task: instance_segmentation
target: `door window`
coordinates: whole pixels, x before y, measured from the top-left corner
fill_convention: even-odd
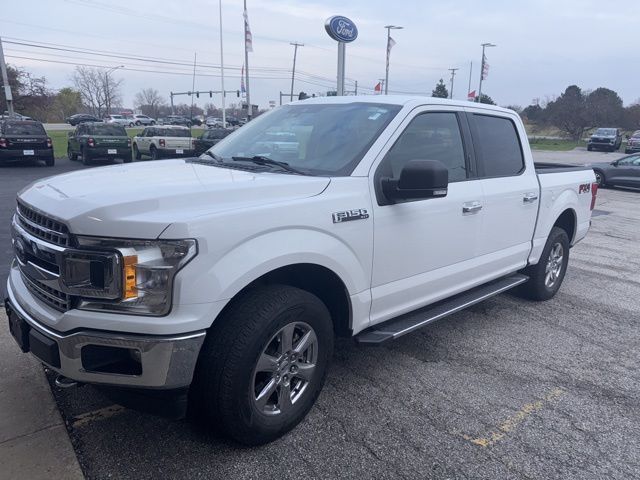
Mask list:
[[[508,118],[477,114],[473,114],[472,117],[474,126],[473,135],[474,146],[484,168],[484,177],[491,177],[514,176],[520,174],[524,169],[524,159],[518,134],[514,123]]]
[[[422,160],[436,160],[442,162],[447,168],[449,172],[449,183],[467,179],[467,169],[464,146],[456,112],[432,112],[421,114],[415,117],[402,133],[385,157],[382,164],[382,175],[394,178],[399,178],[401,170],[408,161],[417,159]]]

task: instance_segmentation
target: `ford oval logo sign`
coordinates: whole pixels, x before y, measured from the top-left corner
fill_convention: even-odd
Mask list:
[[[358,35],[358,30],[354,23],[349,19],[343,16],[332,16],[325,23],[325,28],[330,37],[339,42],[349,43],[355,40]]]

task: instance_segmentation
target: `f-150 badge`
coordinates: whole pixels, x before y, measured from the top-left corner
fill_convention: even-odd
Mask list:
[[[344,222],[369,218],[368,210],[364,209],[353,209],[348,211],[334,212],[332,215],[333,219],[333,223],[342,223]]]

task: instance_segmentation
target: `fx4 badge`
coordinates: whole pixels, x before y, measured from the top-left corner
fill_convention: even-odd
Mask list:
[[[333,223],[340,223],[349,221],[365,219],[369,218],[368,210],[364,209],[354,209],[346,211],[336,212],[332,213]]]
[[[587,183],[588,184],[583,184],[579,185],[579,194],[586,193],[590,192],[591,188],[591,184]]]

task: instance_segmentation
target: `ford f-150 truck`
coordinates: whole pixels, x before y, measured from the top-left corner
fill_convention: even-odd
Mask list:
[[[11,332],[21,347],[60,374],[60,384],[97,383],[124,399],[137,398],[150,407],[158,397],[174,406],[173,416],[190,412],[244,444],[262,444],[283,435],[303,419],[321,392],[336,336],[352,337],[361,344],[380,345],[513,287],[532,300],[548,300],[557,293],[567,270],[570,248],[586,236],[598,189],[591,168],[534,164],[522,122],[512,110],[427,97],[318,97],[279,107],[247,124],[196,158],[168,160],[159,164],[132,163],[80,171],[39,180],[19,193],[12,227],[15,256],[8,280],[7,308]]]

